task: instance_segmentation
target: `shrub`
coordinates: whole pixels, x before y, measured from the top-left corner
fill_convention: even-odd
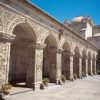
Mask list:
[[[85,72],[82,72],[82,76],[85,76],[86,75]]]
[[[100,70],[97,70],[97,74],[100,74]]]
[[[72,75],[75,77],[77,77],[77,74]]]
[[[43,80],[44,82],[48,82],[49,83],[50,82],[49,78],[44,78]]]
[[[1,89],[2,91],[5,90],[11,89],[12,85],[9,83],[11,82],[1,85]]]
[[[66,79],[66,76],[65,75],[61,75],[61,79]]]

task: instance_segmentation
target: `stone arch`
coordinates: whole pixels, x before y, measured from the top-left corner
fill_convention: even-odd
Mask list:
[[[20,24],[28,24],[28,26],[30,26],[34,32],[36,36],[37,39],[36,28],[38,27],[35,27],[35,23],[33,23],[29,20],[26,19],[22,17],[19,18],[17,18],[12,21],[8,27],[7,32],[8,34],[12,34],[15,27],[19,25]]]
[[[49,32],[46,32],[42,39],[42,42],[45,43],[46,38],[51,37],[51,39],[53,39],[55,41],[56,45],[57,48],[58,46],[58,42],[55,36],[52,32],[48,31]],[[53,41],[52,42],[53,44]]]
[[[59,44],[59,48],[63,48],[63,46],[65,42],[69,44],[71,49],[72,49],[71,46],[71,41],[65,38],[63,38],[59,41],[60,43]]]
[[[80,73],[79,72],[79,66],[80,68],[79,63],[80,51],[79,47],[77,46],[75,46],[74,51],[73,64],[73,73],[76,74],[77,74],[78,78]]]
[[[49,81],[55,83],[56,81],[56,54],[58,46],[57,47],[57,42],[54,36],[52,35],[48,35],[45,39],[44,43],[47,45],[45,49],[44,47],[43,56],[43,78],[47,77],[48,78],[51,80]]]
[[[47,36],[53,33],[49,30],[42,27],[41,31],[42,30],[43,31],[39,33],[41,33],[39,36],[38,40],[36,41],[44,43]]]
[[[8,27],[7,33],[12,34],[14,29],[17,25],[21,23],[25,23],[25,18],[21,17],[22,18],[17,18],[12,21]]]
[[[69,43],[67,42],[69,41],[65,41],[63,44],[62,49],[63,47],[64,52],[62,54],[62,74],[66,76],[68,80],[69,78],[70,80],[70,59],[71,47]]]
[[[24,82],[25,84],[26,85],[30,87],[32,86],[32,82],[33,84],[35,79],[34,73],[35,75],[35,47],[37,39],[36,34],[34,30],[31,26],[31,25],[26,22],[25,23],[25,19],[20,19],[17,21],[16,20],[11,24],[12,28],[10,29],[9,27],[8,34],[10,31],[10,35],[11,33],[16,35],[16,36],[15,40],[11,43],[10,61],[9,70],[9,81],[15,85],[16,84],[19,82]],[[20,20],[22,21],[20,22],[19,20]]]
[[[80,50],[78,46],[75,46],[74,49],[74,54],[80,55]]]

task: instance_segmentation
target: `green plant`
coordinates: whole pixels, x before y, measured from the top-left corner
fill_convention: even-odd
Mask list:
[[[44,78],[43,80],[44,82],[48,82],[49,83],[50,82],[49,78]]]
[[[65,75],[61,75],[61,79],[66,79],[66,76]]]
[[[11,82],[1,85],[1,89],[2,91],[6,90],[11,89],[12,85],[9,83]]]
[[[77,74],[72,75],[75,77],[77,77]]]
[[[82,72],[82,76],[85,76],[86,75],[85,72]]]
[[[100,70],[97,70],[97,74],[100,74]]]

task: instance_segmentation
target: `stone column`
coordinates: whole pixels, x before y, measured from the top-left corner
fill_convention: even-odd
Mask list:
[[[56,63],[57,61],[56,68],[56,80],[57,84],[60,84],[61,82],[61,73],[62,61],[62,55],[63,49],[58,49],[57,52],[57,58]]]
[[[79,56],[79,78],[82,78],[82,56]]]
[[[88,58],[89,57],[85,56],[85,71],[87,77],[88,75]]]
[[[94,59],[90,59],[90,75],[93,75],[93,62],[92,64],[93,60]]]
[[[95,58],[94,60],[94,74],[96,75],[97,74],[96,71],[97,70],[96,67],[96,62],[97,62]]]
[[[13,41],[15,37],[15,35],[9,34],[4,33],[0,32],[0,84],[5,83],[9,82],[8,81],[9,67],[10,53],[10,47],[11,41]]]
[[[74,80],[73,75],[73,58],[74,54],[72,53],[71,52],[69,56],[70,58],[70,80],[73,81]]]
[[[37,43],[36,45],[35,56],[35,70],[34,68],[35,72],[34,70],[35,74],[34,81],[33,86],[34,84],[34,89],[36,90],[40,89],[40,85],[42,84],[42,74],[43,60],[43,48],[47,47],[46,46],[46,44]]]

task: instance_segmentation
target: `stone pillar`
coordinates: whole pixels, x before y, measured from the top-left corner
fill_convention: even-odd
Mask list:
[[[82,78],[82,56],[79,56],[79,78]]]
[[[90,59],[90,73],[88,74],[93,75],[93,62],[92,64],[93,60],[94,59]]]
[[[46,44],[37,43],[36,45],[35,58],[35,69],[34,70],[35,74],[34,81],[33,86],[34,84],[34,89],[36,90],[40,89],[40,85],[42,84],[42,74],[43,60],[43,48],[47,47],[46,46]]]
[[[97,62],[95,58],[94,60],[94,72],[95,76],[97,73],[96,72],[97,68],[96,67],[96,62]]]
[[[61,73],[62,61],[62,55],[63,49],[58,49],[57,52],[57,59],[56,63],[57,61],[56,68],[56,80],[57,84],[60,84],[61,80]]]
[[[71,53],[70,56],[70,80],[73,81],[74,80],[73,75],[73,57],[75,55]]]
[[[16,35],[8,34],[0,32],[0,84],[7,83],[8,82],[8,78],[9,74],[8,76],[9,72],[9,67],[10,53],[10,45],[12,40],[14,40],[15,36]]]
[[[86,55],[85,60],[85,71],[87,77],[88,75],[88,57]]]

